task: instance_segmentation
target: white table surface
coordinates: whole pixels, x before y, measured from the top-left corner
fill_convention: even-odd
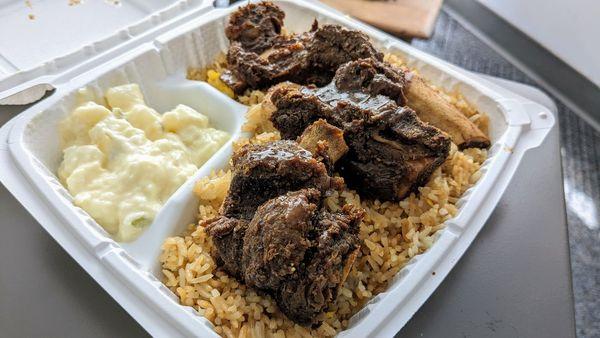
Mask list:
[[[587,0],[554,1],[540,0],[478,0],[513,25],[528,35],[597,85],[600,86],[600,63],[597,58],[600,53],[600,43],[598,43],[598,34],[600,30],[600,2]]]

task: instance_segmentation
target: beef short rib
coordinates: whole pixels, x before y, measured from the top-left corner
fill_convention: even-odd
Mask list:
[[[230,43],[227,55],[228,69],[221,75],[221,79],[237,93],[241,94],[247,89],[264,89],[281,82],[289,81],[301,84],[314,84],[321,86],[330,82],[338,66],[349,61],[371,57],[382,61],[383,55],[374,48],[366,35],[358,31],[346,29],[338,25],[326,25],[322,27],[315,21],[310,31],[298,34],[280,34],[285,14],[276,6],[269,2],[243,6],[231,16],[225,31]]]
[[[362,195],[383,200],[397,200],[403,198],[425,183],[433,171],[442,164],[448,155],[450,147],[450,139],[438,129],[421,121],[412,109],[400,106],[405,102],[403,90],[405,84],[403,71],[373,59],[363,59],[345,64],[339,68],[332,82],[323,88],[308,87],[280,86],[271,94],[271,101],[277,109],[271,116],[271,121],[285,139],[294,139],[301,135],[308,126],[318,119],[323,119],[342,130],[349,149],[348,153],[338,162],[337,168],[349,186],[358,190]]]
[[[281,32],[283,25],[283,21],[285,14],[279,7],[269,2],[265,2],[260,4],[250,4],[241,7],[230,16],[225,32],[228,39],[239,43],[242,48],[250,52],[261,53],[265,50],[272,47],[276,40],[281,39]]]
[[[316,21],[310,31],[298,34],[282,34],[283,19],[285,15],[278,7],[268,2],[242,7],[232,15],[226,29],[230,44],[227,56],[228,68],[220,78],[238,94],[248,89],[264,89],[285,81],[307,85],[311,84],[321,87],[329,83],[340,65],[366,57],[382,62],[383,54],[377,51],[367,36],[359,31],[349,30],[337,25],[325,25],[321,28]],[[388,97],[397,102],[399,106],[407,105],[415,110],[420,119],[446,132],[460,149],[471,147],[486,148],[490,146],[490,140],[477,126],[466,117],[459,110],[416,74],[388,71],[389,67],[378,69],[384,72],[373,79],[371,94],[380,94]],[[346,72],[344,77],[338,77],[338,88],[346,91],[345,84],[353,85],[355,80],[362,78]]]
[[[323,311],[337,296],[338,289],[346,277],[345,270],[359,247],[358,231],[363,212],[349,206],[338,212],[332,213],[319,208],[320,200],[320,192],[315,189],[305,189],[280,196],[261,205],[249,225],[244,240],[244,252],[245,280],[247,284],[260,289],[271,291],[282,311],[297,322],[304,324],[312,324],[319,313]]]
[[[234,174],[228,195],[221,208],[219,217],[203,222],[208,234],[212,237],[214,248],[212,255],[223,269],[234,277],[250,286],[263,290],[273,296],[283,313],[296,322],[307,325],[316,323],[317,317],[336,298],[338,289],[345,279],[359,248],[359,225],[364,212],[347,204],[338,212],[329,212],[321,203],[330,189],[341,189],[342,185],[339,179],[329,177],[322,163],[314,159],[309,151],[302,149],[295,141],[277,141],[264,145],[248,145],[233,157]]]
[[[324,164],[314,158],[310,152],[304,149],[293,141],[282,140],[272,142],[266,145],[247,145],[234,154],[232,159],[233,167],[233,176],[228,193],[221,208],[221,215],[247,220],[251,220],[257,207],[270,199],[292,191],[304,188],[315,188],[324,193],[333,187],[338,187],[341,183],[339,179],[330,177]]]

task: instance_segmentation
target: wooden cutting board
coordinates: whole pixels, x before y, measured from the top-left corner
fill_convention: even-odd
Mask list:
[[[431,34],[438,14],[442,4],[443,0],[321,0],[322,2],[358,19],[391,33],[405,37],[429,38]]]

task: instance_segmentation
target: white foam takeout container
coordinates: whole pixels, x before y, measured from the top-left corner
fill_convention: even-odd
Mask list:
[[[223,31],[226,18],[236,7],[215,9],[210,1],[190,0],[178,2],[102,40],[89,44],[63,57],[0,78],[0,98],[38,83],[48,83],[56,88],[55,93],[25,111],[0,129],[0,180],[39,222],[90,275],[151,334],[157,336],[216,336],[211,323],[190,307],[180,305],[175,295],[160,282],[162,278],[158,259],[161,244],[166,237],[180,234],[196,217],[198,201],[191,192],[194,182],[211,171],[226,166],[231,153],[231,140],[208,161],[166,203],[151,226],[134,242],[116,243],[86,212],[72,204],[72,198],[55,176],[62,156],[58,141],[57,124],[74,108],[76,89],[88,86],[99,98],[108,87],[132,82],[139,83],[149,106],[163,112],[182,102],[209,116],[214,127],[231,132],[233,140],[239,136],[246,107],[232,100],[205,83],[185,79],[186,68],[208,66],[228,45]],[[316,17],[320,23],[337,23],[367,32],[381,51],[399,54],[426,78],[447,91],[459,91],[473,105],[490,116],[492,145],[482,169],[482,178],[460,198],[458,215],[446,223],[446,227],[437,233],[434,245],[426,252],[413,258],[397,275],[387,291],[378,295],[351,319],[349,328],[338,336],[393,336],[406,323],[437,287],[469,246],[495,207],[527,150],[539,146],[554,123],[554,117],[548,109],[422,52],[380,31],[351,19],[315,1],[288,1],[277,2],[286,12],[286,26],[292,31],[305,31]]]

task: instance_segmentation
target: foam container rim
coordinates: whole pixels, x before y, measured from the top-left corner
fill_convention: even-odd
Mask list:
[[[239,136],[245,108],[204,83],[192,83],[183,79],[182,67],[205,65],[225,46],[222,38],[208,38],[223,27],[223,20],[236,6],[224,9],[205,9],[193,17],[187,16],[147,39],[140,39],[118,55],[100,56],[88,67],[80,66],[77,71],[67,70],[55,77],[56,93],[23,112],[0,129],[0,179],[38,221],[92,277],[153,336],[216,336],[211,324],[193,309],[179,304],[176,297],[157,277],[156,263],[162,240],[183,230],[198,202],[190,195],[194,181],[215,169],[225,167],[231,152],[231,141]],[[117,243],[82,210],[73,206],[69,194],[56,179],[51,164],[57,159],[50,146],[36,148],[33,143],[54,132],[51,128],[43,128],[44,123],[52,124],[71,107],[73,94],[79,87],[90,86],[100,93],[110,85],[133,81],[141,82],[144,94],[163,98],[153,102],[162,108],[187,99],[193,105],[198,103],[188,98],[191,91],[210,104],[204,107],[213,122],[232,133],[232,139],[172,196],[150,228],[134,243]],[[415,257],[398,274],[388,290],[378,295],[351,319],[349,328],[338,336],[392,336],[399,331],[438,286],[467,249],[496,206],[527,150],[539,146],[555,123],[553,114],[546,108],[416,49],[380,31],[345,16],[315,1],[279,1],[291,18],[293,25],[304,26],[316,16],[321,22],[336,22],[363,31],[372,37],[376,45],[387,52],[400,54],[425,77],[446,90],[459,90],[479,108],[491,112],[493,145],[482,167],[483,177],[458,201],[459,214],[448,222],[428,251]],[[155,225],[162,222],[171,224],[166,230]],[[193,48],[202,48],[202,57],[194,58],[198,51]],[[63,81],[66,73],[73,75],[68,81]],[[146,75],[139,69],[154,69]],[[154,245],[150,250],[141,248]]]

